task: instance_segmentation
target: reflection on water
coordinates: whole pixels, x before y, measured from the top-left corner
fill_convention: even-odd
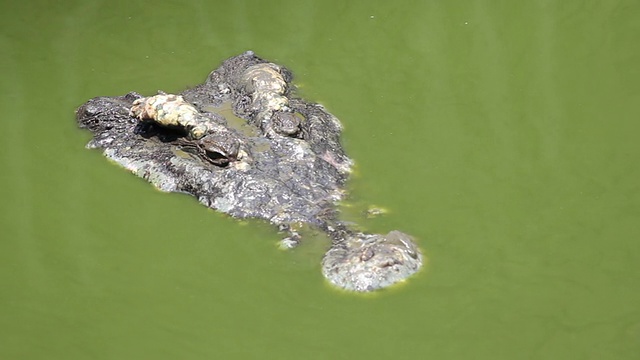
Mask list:
[[[634,2],[495,4],[480,1],[401,5],[381,2],[264,3],[236,2],[221,4],[198,1],[181,3],[77,2],[55,4],[19,3],[2,5],[0,104],[3,110],[2,177],[1,307],[1,358],[248,358],[350,358],[356,357],[511,358],[634,358],[640,350],[639,290],[638,171],[632,165],[639,155],[636,134],[639,53],[635,44],[640,31],[633,16],[640,8]],[[416,235],[430,262],[428,269],[399,288],[366,297],[343,294],[324,283],[319,266],[326,238],[289,253],[277,250],[278,233],[263,222],[239,222],[206,209],[188,196],[164,194],[84,148],[89,135],[75,128],[73,109],[92,96],[179,91],[200,81],[224,59],[249,49],[292,68],[303,96],[320,101],[345,124],[344,143],[358,166],[343,214],[379,233],[398,228]],[[364,213],[371,206],[385,207],[390,213],[369,220]]]

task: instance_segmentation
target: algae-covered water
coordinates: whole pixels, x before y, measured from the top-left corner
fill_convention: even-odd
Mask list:
[[[8,359],[538,359],[638,359],[640,355],[640,175],[638,168],[640,124],[640,2],[539,1],[521,2],[475,1],[254,1],[183,2],[85,1],[47,2],[7,1],[0,4],[0,107],[2,111],[0,233],[0,359]],[[329,286],[320,275],[320,259],[328,243],[320,237],[289,253],[277,249],[277,231],[263,222],[239,222],[207,209],[186,195],[166,194],[105,160],[99,152],[83,149],[90,136],[76,127],[73,110],[92,96],[123,94],[133,90],[149,95],[159,90],[178,92],[203,80],[222,60],[250,49],[293,70],[302,96],[323,104],[345,124],[344,144],[357,166],[343,216],[377,233],[397,229],[413,234],[430,261],[425,270],[402,286],[367,296],[344,293]],[[369,220],[362,213],[370,205],[388,209],[387,215]]]

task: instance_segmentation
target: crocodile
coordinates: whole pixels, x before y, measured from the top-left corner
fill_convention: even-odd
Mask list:
[[[323,257],[321,267],[322,275],[333,285],[350,291],[365,292],[377,290],[405,280],[422,267],[424,258],[411,235],[395,230],[385,234],[371,234],[358,230],[354,224],[340,220],[337,203],[346,196],[345,185],[353,165],[340,143],[342,128],[340,121],[319,104],[308,102],[296,96],[291,70],[247,52],[224,61],[221,66],[210,73],[204,82],[177,94],[160,93],[146,97],[134,91],[121,96],[103,96],[90,99],[75,111],[79,127],[89,130],[93,136],[86,148],[101,149],[106,157],[148,181],[161,191],[189,193],[205,206],[240,219],[252,218],[263,219],[277,226],[287,236],[281,243],[287,247],[294,247],[302,241],[301,229],[308,227],[322,231],[331,239],[331,246]]]

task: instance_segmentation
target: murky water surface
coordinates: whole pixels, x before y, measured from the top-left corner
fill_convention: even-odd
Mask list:
[[[0,106],[2,110],[0,254],[0,359],[202,359],[206,358],[321,359],[389,358],[404,359],[637,359],[640,354],[640,193],[639,182],[640,30],[638,1],[565,1],[501,2],[482,1],[412,2],[362,1],[215,2],[47,1],[3,2],[0,6]],[[323,104],[345,123],[344,144],[358,164],[344,216],[375,232],[399,229],[415,235],[430,262],[425,271],[400,287],[363,297],[337,291],[324,282],[318,265],[327,243],[321,237],[292,252],[278,251],[276,230],[262,222],[239,222],[204,208],[189,196],[159,193],[144,181],[107,162],[98,152],[83,149],[90,135],[76,128],[73,110],[93,96],[179,91],[200,81],[224,59],[249,49],[293,69],[302,95]],[[361,213],[373,204],[390,210],[384,217],[368,219]]]

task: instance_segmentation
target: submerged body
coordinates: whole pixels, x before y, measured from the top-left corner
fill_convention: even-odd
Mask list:
[[[204,83],[179,95],[161,94],[145,98],[134,92],[120,97],[102,97],[91,99],[77,110],[78,125],[93,131],[94,137],[87,147],[104,149],[105,155],[165,191],[186,192],[196,197],[205,205],[238,218],[258,218],[267,220],[290,232],[287,243],[295,245],[300,239],[294,229],[303,223],[321,229],[332,238],[332,246],[323,258],[322,272],[329,281],[342,288],[358,291],[371,291],[403,280],[417,271],[422,265],[422,256],[410,236],[396,230],[386,235],[371,235],[352,230],[337,218],[336,204],[344,195],[344,186],[352,164],[340,144],[341,124],[321,106],[291,96],[290,84],[291,75],[286,69],[258,58],[251,51],[223,62],[220,68],[212,72]],[[230,108],[241,123],[234,122],[223,110]],[[184,150],[193,155],[184,157]]]

